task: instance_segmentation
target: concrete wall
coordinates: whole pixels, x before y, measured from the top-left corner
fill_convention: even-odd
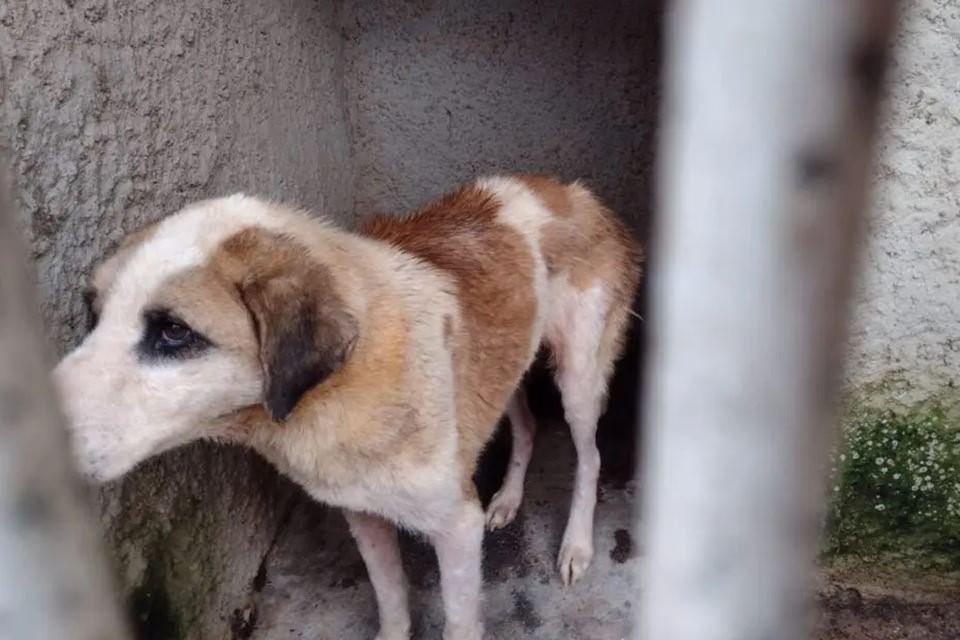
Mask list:
[[[341,216],[353,209],[353,176],[343,98],[343,44],[336,26],[336,8],[307,0],[264,2],[258,0],[169,2],[165,0],[4,0],[0,5],[0,134],[12,157],[24,221],[38,269],[43,306],[54,341],[61,352],[78,340],[85,320],[81,302],[82,278],[96,261],[127,232],[171,212],[190,200],[241,190],[278,197]],[[242,451],[197,446],[164,457],[103,492],[101,506],[113,550],[143,638],[230,638],[235,610],[246,607],[252,582],[292,493],[265,465]]]
[[[568,178],[585,177],[622,215],[642,227],[649,210],[658,91],[660,2],[574,2],[561,5],[545,1],[429,2],[388,3],[358,0],[346,4],[342,21],[346,45],[345,79],[357,172],[356,215],[408,210],[458,183],[484,172],[526,170],[551,171]],[[878,153],[871,231],[857,303],[848,377],[851,391],[867,390],[878,399],[911,402],[950,391],[960,369],[960,48],[960,0],[910,0],[903,3],[903,18],[888,84],[889,98]]]
[[[660,0],[595,2],[584,0],[560,3],[545,0],[382,3],[376,0],[348,2],[343,22],[347,45],[346,80],[358,173],[356,210],[359,216],[414,208],[457,184],[484,173],[525,171],[552,172],[567,179],[584,178],[626,219],[640,223],[649,209],[654,127],[657,114]]]
[[[880,397],[913,401],[951,390],[960,373],[960,0],[912,0],[903,3],[904,14],[893,60],[886,120],[880,142],[871,232],[852,343],[851,381],[852,387],[877,386]]]

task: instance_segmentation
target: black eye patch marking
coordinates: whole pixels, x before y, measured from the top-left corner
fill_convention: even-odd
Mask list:
[[[166,309],[152,309],[144,312],[144,333],[136,348],[141,360],[156,361],[193,358],[199,356],[214,345],[210,341]]]
[[[99,319],[96,306],[97,291],[92,287],[88,287],[83,292],[83,300],[86,316],[86,332],[89,333],[95,329]]]

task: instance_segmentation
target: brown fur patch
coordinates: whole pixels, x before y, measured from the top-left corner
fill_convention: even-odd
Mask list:
[[[624,224],[589,191],[576,183],[565,185],[552,178],[541,176],[521,176],[520,180],[535,193],[554,215],[555,219],[541,230],[541,248],[551,277],[564,277],[577,289],[584,290],[600,282],[613,294],[602,339],[600,360],[610,367],[621,353],[632,306],[641,275],[643,252],[638,242]],[[562,357],[560,345],[552,345],[555,357]]]
[[[388,243],[450,274],[458,286],[462,323],[460,327],[454,327],[453,348],[456,376],[458,424],[462,461],[465,470],[464,487],[468,489],[479,452],[490,438],[510,396],[525,372],[537,302],[533,284],[534,261],[527,243],[520,233],[496,219],[501,204],[489,194],[473,186],[461,189],[411,215],[400,217],[381,217],[368,222],[362,230],[364,234]]]
[[[203,267],[194,267],[172,276],[159,286],[150,304],[157,307],[168,309],[188,324],[218,345],[235,350],[248,351],[251,358],[256,358],[254,328],[236,287],[213,270]]]
[[[551,178],[540,176],[523,176],[522,180],[556,216],[556,220],[544,228],[541,239],[542,250],[551,274],[566,273],[574,287],[585,289],[597,280],[611,283],[616,303],[630,305],[639,279],[643,252],[631,233],[617,217],[586,189],[577,185],[564,185]]]
[[[282,429],[268,428],[263,408],[248,408],[237,413],[226,428],[229,438],[254,443],[276,452],[278,459],[296,459],[314,471],[309,483],[336,484],[355,482],[373,465],[381,469],[427,464],[436,447],[436,435],[426,427],[405,392],[408,375],[409,330],[399,302],[386,290],[368,301],[363,316],[344,306],[342,310],[356,320],[356,339],[340,368],[324,381],[307,390]],[[292,274],[313,273],[306,281],[315,300],[323,299],[328,307],[345,304],[338,280],[342,270],[364,268],[342,255],[328,265],[319,256],[330,256],[321,237],[312,239],[310,249],[289,238],[258,228],[248,229],[225,241],[211,261],[207,270],[239,287],[262,278],[285,278]],[[317,430],[323,430],[330,441],[338,443],[337,454],[303,445],[317,440]],[[253,339],[252,357],[259,357],[257,339]],[[307,462],[311,456],[324,456]]]
[[[550,176],[525,174],[517,177],[527,188],[534,192],[547,207],[556,215],[561,218],[569,218],[574,214],[573,207],[567,186]]]
[[[259,354],[264,376],[264,404],[275,420],[285,420],[299,400],[307,391],[325,380],[342,366],[357,337],[357,321],[346,310],[342,300],[335,290],[329,269],[310,256],[307,248],[287,237],[261,229],[248,229],[233,236],[223,243],[218,254],[220,267],[228,270],[243,265],[243,272],[237,283],[241,298],[253,317],[259,341]]]

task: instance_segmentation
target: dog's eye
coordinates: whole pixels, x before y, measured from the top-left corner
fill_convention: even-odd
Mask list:
[[[160,338],[166,345],[174,347],[179,346],[187,342],[191,336],[191,329],[175,321],[171,321],[164,325],[160,332]]]
[[[138,350],[142,358],[149,360],[174,359],[183,359],[198,356],[211,346],[211,342],[180,319],[173,316],[171,312],[163,309],[148,310],[144,315],[144,321],[145,329],[144,334],[138,346]]]

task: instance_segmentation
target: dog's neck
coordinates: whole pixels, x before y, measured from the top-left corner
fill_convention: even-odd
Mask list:
[[[375,265],[366,264],[349,276],[359,285],[354,300],[362,296],[363,310],[360,314],[360,335],[351,356],[340,370],[305,394],[287,419],[282,422],[273,421],[261,405],[250,406],[218,419],[209,431],[212,439],[245,445],[255,449],[287,475],[307,486],[312,482],[341,482],[356,472],[353,468],[357,460],[383,453],[384,429],[395,429],[408,418],[407,397],[403,392],[407,366],[406,356],[410,339],[409,318],[400,291],[386,285],[389,279],[380,277]]]

